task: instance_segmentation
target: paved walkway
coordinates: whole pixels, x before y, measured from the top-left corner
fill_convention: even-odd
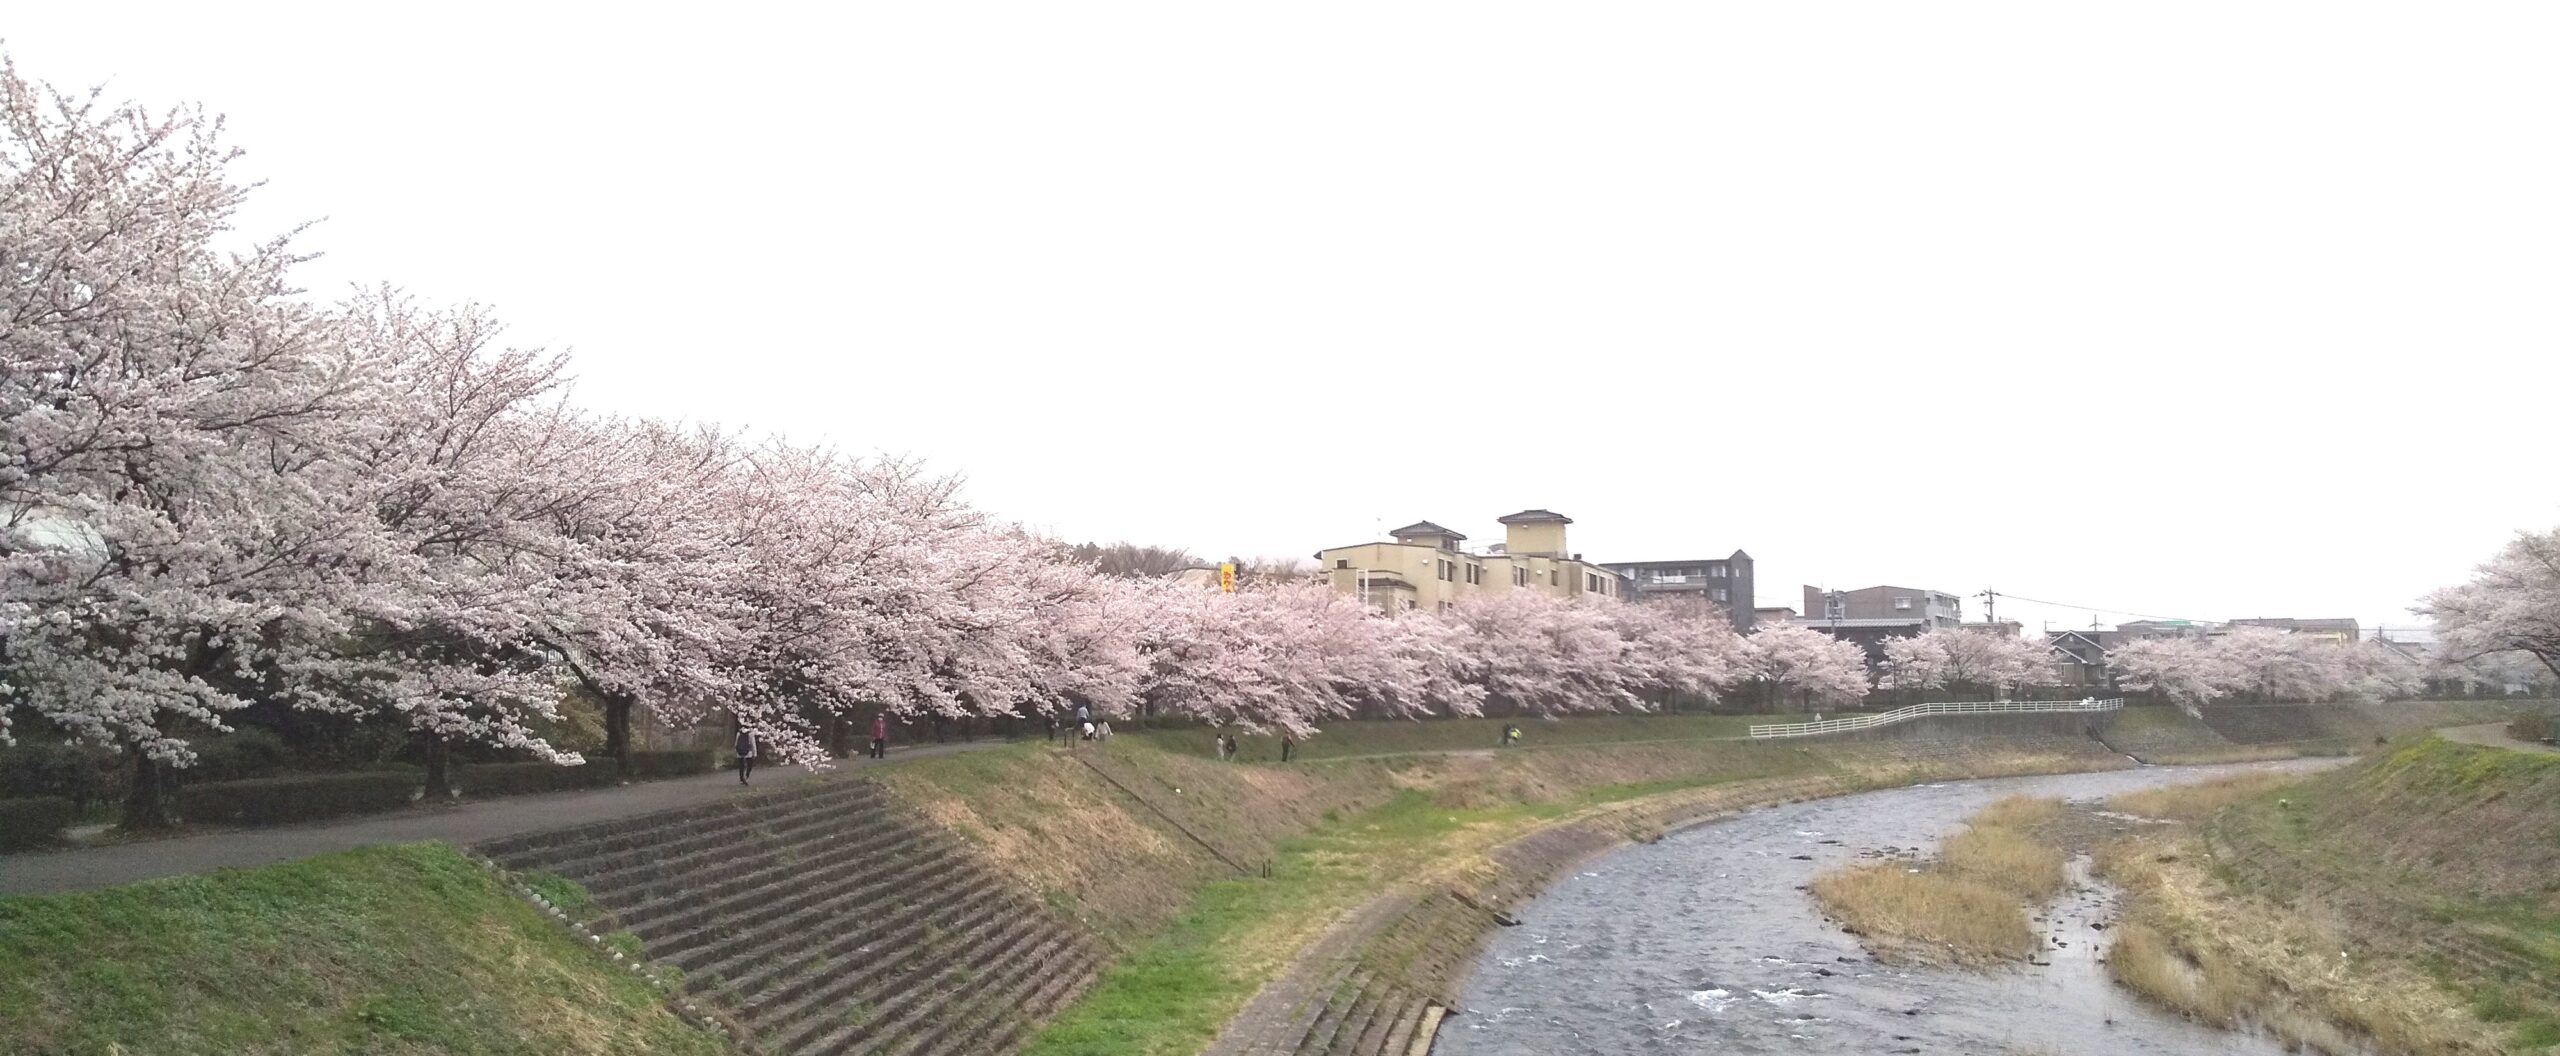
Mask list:
[[[2440,728],[2438,734],[2450,740],[2466,743],[2540,753],[2560,754],[2560,746],[2556,746],[2519,740],[2509,735],[2504,722],[2468,726]]]
[[[81,848],[0,856],[0,895],[40,894],[100,887],[230,867],[258,866],[373,845],[438,840],[467,844],[518,834],[687,807],[744,792],[732,770],[602,789],[512,796],[300,825],[226,831]],[[847,774],[911,759],[993,747],[1006,742],[992,740],[921,746],[893,751],[889,759],[875,763],[858,757],[841,762],[830,774]],[[788,786],[812,778],[811,771],[795,767],[758,771],[754,784],[760,789]]]

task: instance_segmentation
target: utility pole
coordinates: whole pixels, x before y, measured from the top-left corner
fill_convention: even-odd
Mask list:
[[[1985,609],[1986,623],[1996,623],[1996,601],[1999,593],[1986,586],[1986,590],[1975,596],[1985,598]]]

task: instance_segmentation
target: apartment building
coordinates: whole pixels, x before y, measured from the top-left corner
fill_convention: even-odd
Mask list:
[[[1696,598],[1710,603],[1727,612],[1737,632],[1748,633],[1758,624],[1758,610],[1755,606],[1753,560],[1747,552],[1738,549],[1726,558],[1669,560],[1609,563],[1603,566],[1625,578],[1631,600],[1643,601],[1669,597]]]
[[[1533,589],[1561,597],[1592,595],[1619,599],[1624,593],[1623,579],[1605,566],[1587,562],[1568,548],[1566,529],[1572,519],[1545,509],[1530,509],[1498,518],[1505,531],[1505,542],[1475,552],[1464,548],[1467,536],[1427,520],[1393,530],[1390,541],[1355,544],[1321,550],[1314,555],[1321,573],[1337,591],[1354,594],[1384,611],[1445,609],[1459,598],[1480,590]]]
[[[1795,623],[1858,643],[1866,651],[1871,667],[1883,664],[1885,642],[1893,638],[1913,636],[1932,628],[1954,628],[1962,625],[1961,598],[1948,592],[1891,586],[1875,586],[1853,590],[1830,590],[1806,584],[1802,589],[1803,611]]]

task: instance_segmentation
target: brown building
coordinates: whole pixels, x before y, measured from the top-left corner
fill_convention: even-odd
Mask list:
[[[1753,558],[1738,549],[1726,558],[1607,563],[1604,567],[1626,578],[1631,598],[1638,600],[1685,597],[1706,601],[1725,611],[1737,632],[1749,633],[1757,623],[1754,590]]]
[[[1861,644],[1871,666],[1881,667],[1884,659],[1884,643],[1890,639],[1913,636],[1932,628],[1953,628],[1962,625],[1961,600],[1955,595],[1940,591],[1888,586],[1879,586],[1843,591],[1803,586],[1804,609],[1795,623]]]

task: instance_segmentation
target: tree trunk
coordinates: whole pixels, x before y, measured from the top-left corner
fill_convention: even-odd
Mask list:
[[[605,694],[603,699],[605,714],[605,741],[603,753],[614,761],[618,778],[629,773],[630,738],[630,724],[633,703],[629,696],[618,692]]]
[[[842,715],[829,713],[827,721],[826,743],[831,757],[841,759],[848,755],[847,739],[849,731]]]
[[[450,740],[440,734],[424,733],[425,777],[424,798],[431,801],[454,798],[451,777]]]
[[[123,808],[122,827],[131,831],[165,828],[171,823],[166,809],[163,768],[138,746],[128,748],[134,764],[127,796]]]

